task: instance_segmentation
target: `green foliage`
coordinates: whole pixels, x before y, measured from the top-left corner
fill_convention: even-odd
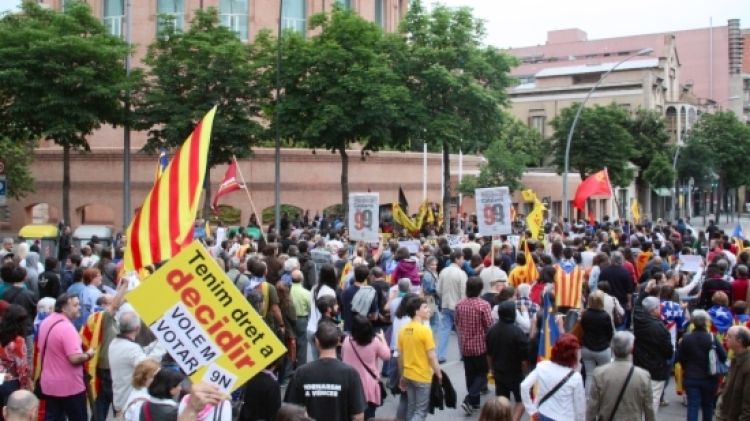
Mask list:
[[[724,197],[725,192],[729,189],[747,185],[750,181],[750,174],[745,167],[747,158],[750,153],[750,127],[740,121],[733,112],[719,112],[714,114],[703,114],[689,133],[687,144],[681,152],[681,156],[679,160],[679,174],[682,179],[693,177],[696,183],[703,184],[711,182],[714,175],[718,177],[719,188],[719,197]]]
[[[13,139],[24,141],[31,139],[45,138],[73,148],[90,149],[86,137],[103,123],[121,123],[123,119],[123,97],[130,85],[124,67],[124,60],[129,51],[128,46],[120,39],[109,35],[99,19],[92,15],[89,6],[81,2],[72,2],[64,13],[42,8],[33,2],[24,2],[22,13],[7,14],[0,19],[0,128],[3,134]]]
[[[569,160],[570,169],[576,171],[584,178],[606,167],[613,185],[620,186],[628,185],[633,178],[633,170],[628,167],[628,162],[636,153],[633,141],[633,137],[628,129],[630,125],[628,113],[614,103],[606,107],[598,105],[584,108],[576,125],[571,144]],[[568,133],[578,108],[578,103],[562,110],[560,115],[551,121],[555,134],[553,140],[553,145],[555,156],[555,163],[559,172],[564,171],[564,157]]]
[[[287,214],[290,220],[295,220],[303,214],[303,210],[300,208],[293,205],[281,204],[281,210],[282,216],[285,212]],[[261,215],[262,213],[261,224],[270,224],[274,222],[275,218],[275,207],[271,206],[262,210]]]
[[[40,138],[51,140],[63,147],[62,204],[63,220],[70,221],[69,191],[70,187],[70,150],[89,150],[88,135],[105,123],[122,124],[125,120],[124,106],[126,95],[132,85],[132,79],[127,76],[123,62],[130,51],[124,40],[109,35],[99,18],[92,15],[89,6],[82,2],[71,2],[63,13],[43,8],[31,1],[24,1],[21,13],[7,14],[0,18],[0,135],[30,146]]]
[[[481,42],[485,35],[482,21],[475,18],[468,8],[453,9],[437,4],[428,12],[424,10],[421,0],[410,1],[410,8],[399,30],[407,40],[406,54],[395,55],[398,70],[406,81],[416,103],[414,110],[418,115],[413,124],[419,131],[419,138],[428,140],[432,151],[444,150],[444,168],[449,168],[449,152],[457,152],[459,148],[469,153],[485,150],[497,138],[503,118],[501,107],[507,105],[506,88],[511,85],[510,69],[516,62],[514,58],[501,53],[495,48],[482,46]],[[448,209],[450,198],[450,189],[446,188],[442,204]],[[443,174],[446,187],[450,186],[447,174]]]
[[[149,136],[145,149],[150,152],[177,147],[182,144],[196,124],[211,107],[218,104],[218,110],[214,121],[208,163],[209,168],[218,164],[231,162],[232,156],[247,157],[263,130],[257,119],[261,116],[261,108],[269,99],[269,90],[255,83],[258,70],[250,60],[250,50],[231,30],[219,24],[217,11],[214,7],[207,10],[196,10],[189,30],[185,32],[175,31],[172,25],[164,25],[164,30],[149,48],[145,63],[150,66],[145,80],[134,100],[135,111],[139,129],[148,129]]]
[[[342,162],[341,179],[343,204],[348,204],[348,156],[346,151],[354,141],[361,143],[363,159],[368,151],[376,151],[386,146],[405,144],[410,128],[412,109],[409,92],[401,78],[392,69],[387,47],[386,38],[380,28],[350,11],[335,7],[332,13],[316,15],[310,18],[310,27],[320,32],[308,40],[288,32],[283,35],[281,68],[283,92],[276,110],[272,110],[272,130],[278,128],[283,139],[294,139],[310,147],[329,150],[340,155]],[[275,66],[276,44],[269,34],[259,36],[256,45],[258,61]],[[276,77],[269,71],[266,77]]]
[[[5,172],[7,179],[7,195],[12,198],[18,199],[22,197],[27,193],[34,191],[34,180],[29,170],[33,154],[33,143],[15,142],[6,137],[0,137],[0,159],[5,163]]]
[[[526,167],[534,165],[540,161],[544,153],[540,134],[534,129],[530,128],[518,120],[509,117],[503,121],[499,138],[492,142],[483,154],[486,161],[480,165],[480,172],[478,176],[472,176],[464,177],[458,189],[462,194],[474,195],[474,188],[504,186],[508,186],[512,192],[523,187],[521,181]]]
[[[643,173],[643,177],[648,183],[657,188],[668,187],[672,187],[675,179],[675,172],[672,164],[663,153],[655,153],[648,166]]]
[[[236,225],[240,224],[241,214],[241,209],[235,208],[229,205],[218,205],[218,215],[212,214],[209,218],[209,223],[216,224],[221,221],[224,225]]]

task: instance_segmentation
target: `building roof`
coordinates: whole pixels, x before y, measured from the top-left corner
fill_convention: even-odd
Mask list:
[[[520,59],[521,64],[512,70],[513,76],[527,76],[536,75],[542,70],[556,68],[601,64],[618,60],[618,56],[624,57],[645,48],[651,48],[655,51],[648,57],[660,58],[669,56],[670,39],[673,35],[680,63],[680,84],[692,83],[695,95],[700,98],[711,98],[723,106],[727,106],[729,102],[729,32],[728,25],[707,28],[589,40],[583,31],[576,29],[549,32],[547,44],[508,49],[504,51]]]
[[[579,74],[607,72],[613,69],[620,61],[612,61],[614,62],[584,64],[572,66],[548,68],[541,70],[535,74],[536,78]],[[623,63],[618,66],[617,70],[622,71],[636,69],[641,69],[658,67],[659,63],[659,58],[647,58],[649,59],[630,60]]]

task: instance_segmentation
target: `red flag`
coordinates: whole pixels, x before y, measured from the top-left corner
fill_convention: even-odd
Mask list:
[[[231,192],[241,189],[242,187],[238,182],[236,178],[237,166],[236,160],[233,159],[226,172],[223,180],[220,186],[213,199],[212,204],[212,209],[216,210],[218,205],[218,201],[220,197]]]
[[[607,170],[604,169],[587,177],[577,188],[574,200],[574,207],[583,211],[585,202],[590,197],[596,195],[604,195],[611,196],[612,192],[610,186]]]

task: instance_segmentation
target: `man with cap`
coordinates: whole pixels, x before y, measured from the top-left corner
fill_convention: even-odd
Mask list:
[[[519,419],[523,414],[524,408],[521,400],[520,385],[524,377],[524,373],[528,368],[529,348],[528,337],[516,324],[516,304],[511,300],[506,300],[498,306],[499,321],[489,330],[486,339],[488,363],[492,370],[495,380],[495,390],[496,396],[504,396],[509,399],[512,393],[516,403],[514,409],[514,419]]]
[[[498,282],[507,282],[508,277],[506,272],[501,269],[502,259],[499,254],[493,257],[493,265],[483,269],[479,275],[483,283],[483,287],[482,292],[483,296],[492,291],[492,284]],[[494,306],[494,303],[490,304]]]

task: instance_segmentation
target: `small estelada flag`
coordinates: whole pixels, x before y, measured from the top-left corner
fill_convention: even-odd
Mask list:
[[[214,196],[212,203],[212,210],[216,211],[218,206],[218,201],[220,197],[231,192],[244,188],[237,180],[236,174],[237,172],[237,163],[236,159],[233,159],[226,172],[223,180],[218,190]]]

